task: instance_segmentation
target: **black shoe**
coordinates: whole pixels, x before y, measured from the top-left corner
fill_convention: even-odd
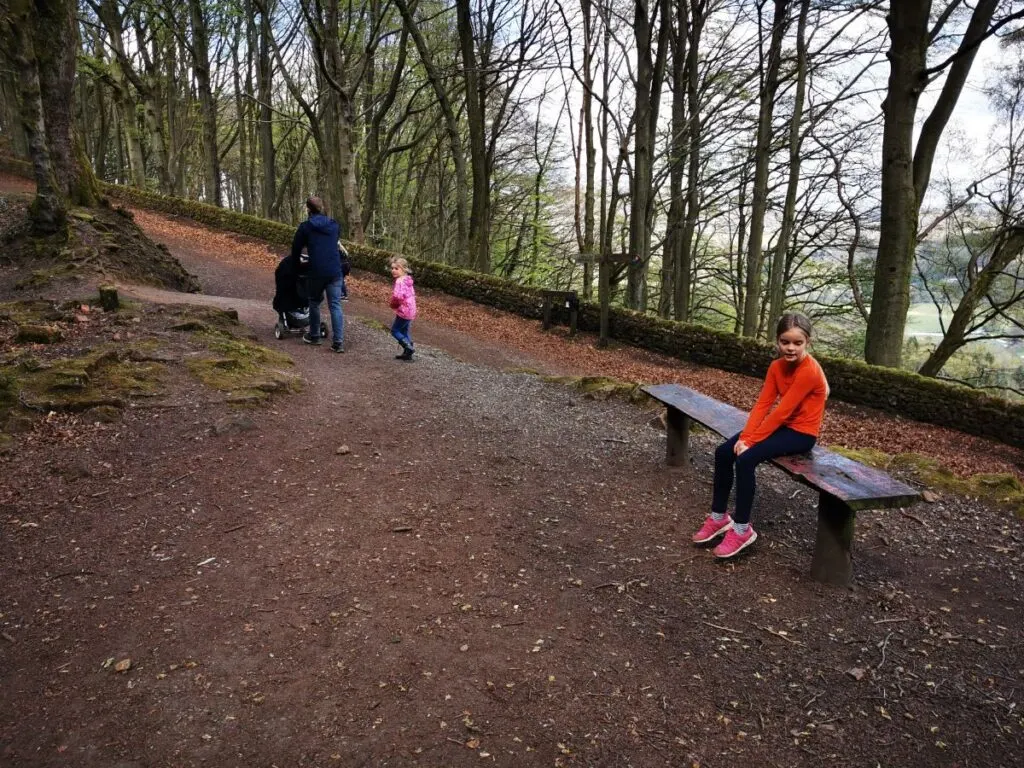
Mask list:
[[[339,353],[344,353],[345,349],[343,343],[339,342],[334,342],[336,343],[332,343],[331,348],[332,352]]]
[[[413,349],[406,348],[403,352],[395,357],[395,359],[407,361],[411,361],[413,357]]]
[[[317,346],[322,344],[322,340],[318,337],[312,337],[308,332],[302,335],[302,339],[304,343],[312,345]]]

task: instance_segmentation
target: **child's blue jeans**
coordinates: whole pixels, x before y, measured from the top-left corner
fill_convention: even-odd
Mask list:
[[[405,350],[412,351],[414,346],[410,336],[410,332],[411,320],[396,316],[391,327],[391,334]]]
[[[712,512],[724,514],[727,510],[727,504],[735,474],[736,484],[736,505],[733,520],[741,524],[749,522],[756,486],[755,468],[765,461],[775,457],[809,452],[816,443],[816,437],[781,426],[766,439],[749,448],[737,457],[733,450],[739,438],[739,433],[717,447],[715,454],[715,466],[713,488]]]

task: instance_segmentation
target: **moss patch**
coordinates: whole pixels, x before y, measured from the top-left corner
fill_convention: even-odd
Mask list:
[[[271,393],[299,391],[303,380],[287,370],[293,367],[292,359],[285,354],[255,343],[238,321],[236,313],[207,308],[191,308],[187,315],[178,317],[170,328],[188,333],[203,348],[202,352],[185,361],[188,371],[206,386],[229,394],[229,402],[244,404],[264,401]]]
[[[0,379],[5,378],[10,382],[8,390],[16,390],[15,403],[7,396],[3,401],[9,409],[18,403],[32,410],[78,412],[100,406],[124,407],[131,398],[153,396],[159,393],[163,367],[154,363],[139,363],[126,359],[123,351],[111,346],[102,346],[78,356],[62,358],[32,366],[30,371],[19,363],[0,367]]]
[[[1007,504],[1014,508],[1019,516],[1024,517],[1024,486],[1016,476],[1010,474],[984,473],[962,478],[940,464],[936,459],[915,453],[889,454],[873,448],[853,449],[842,446],[829,446],[829,450],[870,466],[885,470],[900,469],[910,471],[927,487],[955,495],[976,497],[991,503]]]
[[[257,344],[251,331],[239,323],[237,313],[209,307],[168,307],[133,303],[120,313],[99,313],[89,322],[74,322],[84,300],[67,302],[27,301],[0,304],[0,340],[4,345],[4,354],[0,355],[0,435],[30,430],[43,412],[86,412],[85,419],[108,422],[120,419],[120,410],[138,398],[162,397],[171,389],[173,369],[189,374],[207,387],[228,394],[227,401],[237,403],[264,402],[272,393],[297,391],[303,381],[289,370],[293,364],[288,356]],[[45,347],[37,344],[45,339],[18,331],[34,327],[47,329]]]
[[[601,376],[541,376],[541,379],[547,382],[560,384],[578,389],[588,398],[598,400],[605,400],[611,398],[621,398],[634,403],[648,401],[649,397],[640,389],[641,385],[635,382],[622,381],[611,377]]]
[[[869,448],[854,449],[843,446],[829,446],[829,450],[863,464],[880,469],[887,469],[892,462],[893,456],[879,449]]]

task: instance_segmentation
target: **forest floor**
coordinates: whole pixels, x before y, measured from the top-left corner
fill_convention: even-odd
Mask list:
[[[1018,766],[1024,742],[1021,568],[1024,524],[1008,507],[938,489],[917,507],[858,515],[852,589],[829,588],[808,578],[816,522],[815,495],[771,468],[761,472],[754,523],[762,536],[749,555],[726,565],[688,543],[709,505],[712,435],[695,435],[690,468],[667,468],[655,407],[595,398],[544,376],[606,375],[629,381],[687,383],[717,398],[749,408],[760,382],[617,345],[599,351],[593,340],[421,289],[414,363],[395,361],[385,279],[356,273],[346,305],[345,355],[273,337],[272,270],[279,255],[255,241],[138,210],[135,220],[198,277],[205,293],[186,294],[120,282],[121,295],[133,299],[123,314],[99,311],[90,281],[26,285],[24,268],[0,266],[0,302],[73,299],[80,311],[61,325],[63,341],[30,349],[39,358],[114,345],[149,349],[147,361],[163,361],[157,387],[120,408],[36,415],[0,458],[0,765],[25,766],[710,766]],[[833,401],[822,440],[827,444],[921,453],[965,476],[978,471],[1024,474],[1020,450]],[[250,337],[274,351],[259,359],[274,393],[245,405],[187,375],[204,356],[187,329],[213,324],[217,309],[237,311],[231,350]],[[27,354],[9,322],[0,322],[0,362]],[[0,176],[0,202],[25,186]],[[893,471],[921,488],[921,477],[906,467]]]

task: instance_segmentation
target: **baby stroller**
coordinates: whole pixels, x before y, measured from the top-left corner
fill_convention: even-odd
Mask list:
[[[275,293],[272,307],[278,312],[278,318],[274,328],[274,338],[281,339],[287,335],[301,334],[309,327],[309,316],[308,295],[305,272],[308,266],[308,255],[302,254],[297,260],[289,253],[278,265],[275,271]],[[328,329],[324,324],[320,333],[327,335]]]

